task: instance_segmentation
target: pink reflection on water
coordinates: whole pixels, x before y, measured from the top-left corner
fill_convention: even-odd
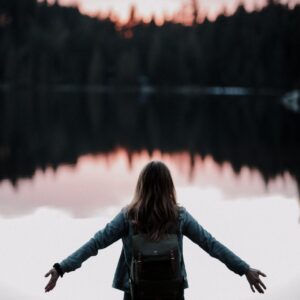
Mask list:
[[[65,165],[61,166],[54,172],[50,167],[44,173],[38,170],[32,179],[20,180],[16,190],[8,181],[3,181],[0,185],[0,214],[6,217],[28,214],[33,212],[37,208],[44,206],[58,208],[66,211],[76,217],[92,217],[111,206],[128,203],[132,197],[138,176],[142,168],[151,160],[162,160],[168,165],[172,173],[176,187],[198,187],[202,188],[217,187],[222,191],[227,199],[251,198],[269,194],[279,194],[291,197],[297,197],[297,186],[294,179],[286,172],[282,177],[277,177],[266,186],[258,171],[243,167],[239,175],[235,174],[229,162],[219,166],[209,155],[204,159],[196,155],[193,160],[187,152],[172,154],[166,154],[159,151],[154,151],[151,156],[145,151],[129,154],[124,149],[119,149],[110,154],[88,155],[80,157],[76,165],[72,166]]]

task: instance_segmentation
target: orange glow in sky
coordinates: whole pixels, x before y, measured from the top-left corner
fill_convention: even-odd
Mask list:
[[[181,13],[184,5],[187,5],[193,1],[189,0],[111,0],[59,0],[59,3],[63,5],[74,5],[78,6],[81,12],[90,15],[100,15],[104,16],[111,15],[121,22],[126,22],[131,8],[134,4],[136,8],[137,16],[148,22],[152,16],[155,16],[155,20],[159,22],[164,19],[169,19]],[[266,4],[266,0],[202,0],[198,1],[200,14],[207,17],[212,20],[215,19],[218,14],[225,12],[228,14],[232,14],[240,3],[244,3],[247,10],[251,10],[262,7]],[[283,3],[289,0],[282,0]],[[54,0],[48,0],[49,3]]]

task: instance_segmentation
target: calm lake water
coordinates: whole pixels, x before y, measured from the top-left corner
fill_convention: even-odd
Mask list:
[[[298,300],[300,296],[299,280],[300,276],[299,172],[300,128],[299,115],[287,110],[275,98],[245,97],[175,97],[171,95],[150,98],[139,95],[100,95],[39,94],[27,91],[20,94],[5,94],[0,103],[0,233],[2,240],[0,251],[2,271],[0,277],[0,294],[2,299],[73,299],[122,299],[120,291],[111,288],[112,279],[121,248],[121,242],[116,243],[85,262],[80,269],[65,275],[51,293],[44,294],[44,287],[49,279],[43,277],[55,261],[60,261],[77,249],[107,223],[123,206],[131,201],[138,175],[142,167],[152,159],[163,160],[169,167],[173,175],[179,203],[187,208],[207,230],[252,266],[265,272],[268,276],[264,281],[269,289],[263,298],[275,300],[280,299]],[[208,255],[187,239],[183,243],[190,287],[186,292],[186,300],[201,299],[255,299],[263,296],[252,293],[245,278],[232,273],[221,263]]]

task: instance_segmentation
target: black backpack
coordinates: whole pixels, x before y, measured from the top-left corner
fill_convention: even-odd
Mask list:
[[[181,274],[181,256],[178,242],[177,227],[174,231],[174,233],[169,233],[162,239],[158,241],[152,241],[148,239],[146,234],[138,233],[135,229],[132,239],[132,257],[130,275],[130,282],[131,296],[133,300],[173,300],[182,299],[183,291],[183,278]]]

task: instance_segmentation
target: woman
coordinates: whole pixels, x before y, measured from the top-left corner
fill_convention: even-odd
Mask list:
[[[212,256],[218,259],[222,262],[232,271],[241,276],[245,274],[253,293],[255,289],[260,293],[264,293],[265,286],[258,275],[267,276],[259,270],[254,269],[219,242],[208,232],[189,214],[185,208],[178,206],[172,178],[169,170],[164,163],[157,161],[152,161],[144,167],[139,176],[133,200],[131,204],[121,210],[118,215],[92,238],[75,252],[59,263],[55,263],[52,268],[44,277],[51,275],[51,279],[45,288],[45,292],[52,290],[55,286],[59,276],[63,276],[64,273],[73,271],[81,266],[81,264],[91,256],[97,255],[99,249],[102,249],[122,238],[123,247],[113,281],[113,287],[124,291],[124,299],[131,299],[129,282],[130,272],[130,265],[132,257],[132,250],[133,224],[139,231],[147,235],[149,239],[158,241],[163,238],[172,226],[178,226],[177,237],[178,235],[178,243],[181,255],[181,272],[183,280],[183,285],[182,290],[188,287],[187,275],[182,254],[182,245],[183,235],[186,236]]]

